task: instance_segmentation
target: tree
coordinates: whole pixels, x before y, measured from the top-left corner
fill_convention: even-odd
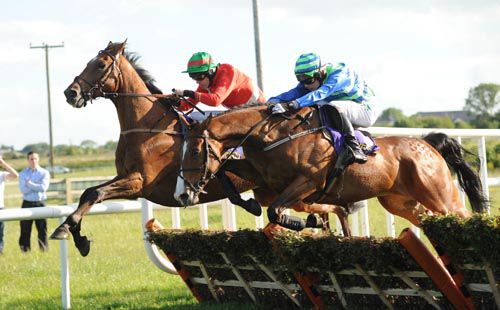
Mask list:
[[[97,148],[98,145],[95,141],[91,140],[84,140],[80,143],[80,147],[86,149],[93,149]]]
[[[499,124],[495,113],[499,114],[497,110],[500,102],[500,85],[491,83],[483,83],[470,89],[468,97],[466,100],[464,109],[474,116],[476,117],[474,123],[477,127],[484,128],[496,128]]]
[[[113,153],[116,149],[118,144],[118,142],[110,140],[111,141],[107,141],[104,145],[104,147],[103,145],[104,150],[109,151],[113,151]]]
[[[381,116],[377,119],[377,124],[381,126],[391,126],[398,122],[400,122],[405,119],[406,119],[406,117],[400,109],[394,108],[387,108],[382,112]]]
[[[50,152],[50,148],[48,144],[44,142],[40,142],[42,143],[30,144],[26,145],[22,150],[23,153],[27,153],[31,151],[47,156]]]

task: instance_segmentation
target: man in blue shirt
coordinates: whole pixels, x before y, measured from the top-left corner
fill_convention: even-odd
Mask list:
[[[343,128],[338,128],[344,135],[345,146],[352,156],[355,162],[362,163],[366,162],[367,158],[360,148],[359,144],[354,135],[353,125],[357,127],[368,127],[374,124],[379,114],[377,105],[373,103],[376,97],[370,87],[349,67],[343,63],[321,65],[321,58],[313,53],[307,53],[299,56],[295,66],[295,74],[299,83],[295,88],[269,99],[268,103],[276,103],[271,108],[272,113],[283,113],[291,109],[296,110],[307,106],[328,104],[335,107],[339,112]]]
[[[46,199],[47,199],[46,192],[49,186],[50,178],[49,172],[45,169],[39,166],[39,154],[34,152],[29,152],[27,156],[28,157],[29,167],[25,169],[20,173],[19,180],[19,187],[23,197],[22,208],[44,207]],[[19,244],[22,252],[26,252],[30,251],[30,239],[33,220],[22,220],[20,223],[21,232],[19,240]],[[38,243],[41,250],[44,251],[48,250],[47,233],[47,223],[46,219],[38,219],[34,221],[38,232]]]

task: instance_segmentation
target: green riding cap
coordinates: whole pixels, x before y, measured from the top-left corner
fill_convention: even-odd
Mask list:
[[[212,58],[210,54],[205,52],[197,52],[192,55],[188,62],[187,69],[186,71],[182,71],[182,73],[192,73],[205,72],[211,70],[209,69],[214,69],[218,66],[212,61]]]
[[[319,56],[317,54],[313,53],[306,53],[301,55],[300,55],[296,62],[294,71],[296,76],[297,75],[305,75],[313,77],[315,72],[321,67],[321,60]]]

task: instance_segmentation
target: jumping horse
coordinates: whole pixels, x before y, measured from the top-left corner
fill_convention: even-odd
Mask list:
[[[172,101],[158,99],[161,92],[154,84],[154,80],[150,74],[136,63],[138,56],[125,52],[126,41],[122,43],[109,43],[106,48],[88,62],[85,68],[74,80],[64,92],[68,103],[76,108],[85,107],[88,102],[99,97],[105,97],[111,99],[117,111],[121,132],[116,151],[115,163],[117,174],[112,180],[85,190],[80,198],[78,208],[51,234],[51,239],[62,240],[72,235],[76,246],[82,256],[87,256],[90,250],[90,240],[80,234],[82,218],[94,204],[110,199],[134,199],[142,197],[161,205],[173,207],[182,207],[174,197],[175,187],[179,172],[183,139],[183,117],[171,106]],[[257,179],[252,183],[252,171],[245,171],[249,166],[242,160],[234,164],[236,172],[228,165],[227,174],[239,193],[254,189],[254,195],[261,205],[268,205],[276,195]],[[207,184],[208,193],[200,195],[200,202],[216,201],[228,197],[218,182],[212,181]],[[341,217],[344,211],[334,206],[310,206],[303,204],[302,210],[314,212],[337,212]],[[346,218],[340,220],[346,225]]]
[[[474,212],[483,212],[489,204],[482,193],[481,182],[477,174],[463,158],[464,150],[457,141],[441,133],[432,133],[422,138],[388,136],[374,139],[380,149],[363,164],[354,163],[348,166],[325,194],[325,185],[338,157],[335,149],[319,130],[322,126],[317,108],[304,108],[293,114],[270,115],[266,105],[256,105],[233,110],[207,119],[189,132],[187,146],[183,160],[184,190],[179,199],[184,204],[195,203],[200,192],[224,162],[220,156],[223,149],[242,145],[248,161],[261,175],[267,185],[280,194],[270,205],[267,213],[270,222],[292,229],[299,230],[304,227],[304,221],[297,217],[284,214],[284,210],[298,201],[317,201],[320,196],[322,203],[341,205],[376,197],[386,210],[407,220],[418,226],[421,213],[436,214],[456,214],[461,217],[469,217],[470,213],[459,199],[458,191],[453,181],[450,169],[457,173],[460,186],[464,189]]]

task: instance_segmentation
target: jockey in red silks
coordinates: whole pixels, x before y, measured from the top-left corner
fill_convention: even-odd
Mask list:
[[[188,62],[187,70],[182,73],[188,73],[191,78],[197,82],[198,86],[197,91],[178,89],[173,90],[175,94],[181,96],[188,97],[193,104],[202,103],[207,105],[216,107],[221,105],[229,109],[239,106],[254,103],[265,103],[265,98],[263,93],[257,85],[244,73],[229,64],[215,64],[210,54],[205,52],[197,52],[192,55]],[[182,102],[178,110],[185,111],[193,109],[188,103]]]
[[[229,64],[215,64],[210,54],[205,52],[197,52],[192,55],[187,64],[187,70],[182,73],[188,73],[191,78],[199,85],[196,91],[179,89],[172,90],[176,95],[186,97],[191,103],[195,105],[200,102],[209,106],[222,106],[229,109],[239,106],[254,103],[263,103],[266,101],[262,91],[247,75]],[[253,198],[245,201],[237,191],[234,185],[225,173],[224,169],[217,171],[217,178],[232,203],[240,206],[254,215],[259,216],[262,212],[260,204]],[[182,101],[177,110],[184,111],[192,110],[193,106],[188,103]]]

